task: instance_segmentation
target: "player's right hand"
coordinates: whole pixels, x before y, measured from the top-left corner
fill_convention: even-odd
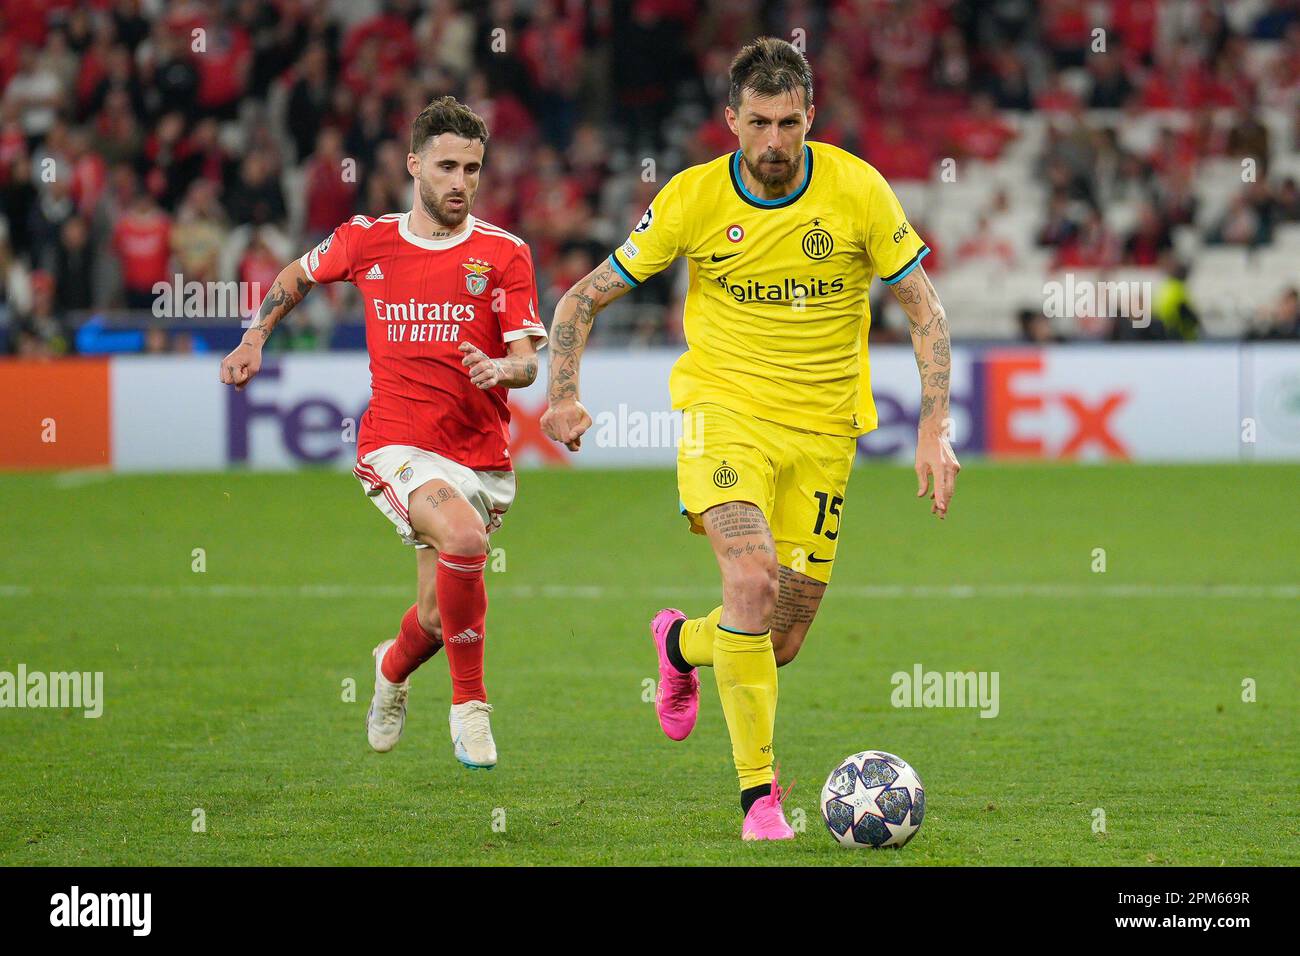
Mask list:
[[[260,347],[246,342],[242,342],[222,360],[220,370],[220,381],[224,384],[234,385],[237,390],[242,390],[260,370],[262,361],[262,351]]]
[[[549,438],[563,444],[571,451],[578,451],[581,444],[581,436],[592,426],[592,418],[583,405],[575,399],[569,398],[548,406],[541,419],[542,430]]]

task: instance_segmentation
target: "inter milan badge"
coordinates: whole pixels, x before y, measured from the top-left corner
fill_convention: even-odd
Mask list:
[[[465,282],[467,291],[473,295],[480,295],[486,290],[488,282],[487,273],[494,267],[490,264],[476,258],[472,258],[462,264],[467,271]]]
[[[723,489],[729,488],[735,485],[738,480],[737,472],[723,460],[721,464],[715,471],[713,475],[713,480],[716,486]]]
[[[810,259],[819,260],[827,258],[833,250],[834,245],[833,238],[826,230],[820,227],[820,220],[814,220],[814,228],[804,235],[802,242],[803,251]]]

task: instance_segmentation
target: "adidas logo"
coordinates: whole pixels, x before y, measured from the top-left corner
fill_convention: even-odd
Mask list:
[[[473,643],[481,640],[481,635],[471,628],[469,628],[447,639],[454,643]]]
[[[369,270],[364,277],[366,279],[383,279],[384,275],[378,263],[375,263]]]

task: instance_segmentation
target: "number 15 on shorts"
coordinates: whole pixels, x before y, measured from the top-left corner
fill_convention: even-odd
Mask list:
[[[844,501],[843,497],[827,492],[815,492],[814,496],[818,502],[818,512],[813,531],[813,535],[823,535],[829,540],[833,541],[838,537],[841,514],[840,509]],[[833,521],[833,527],[826,526]]]

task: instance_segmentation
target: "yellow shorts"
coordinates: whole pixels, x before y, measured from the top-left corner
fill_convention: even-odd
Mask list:
[[[684,409],[682,439],[679,445],[677,470],[681,512],[689,518],[692,532],[704,534],[701,514],[713,506],[734,501],[750,501],[764,513],[773,534],[780,564],[821,582],[829,582],[840,531],[845,492],[856,450],[854,438],[807,431],[759,419],[712,404],[703,404]]]

